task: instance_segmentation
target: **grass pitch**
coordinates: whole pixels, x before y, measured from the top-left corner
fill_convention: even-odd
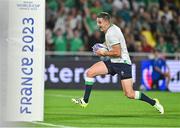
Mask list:
[[[76,105],[71,102],[71,98],[77,97],[81,97],[85,91],[82,90],[45,90],[45,118],[44,122],[27,123],[25,126],[40,127],[58,127],[63,128],[86,127],[180,127],[180,93],[160,92],[155,91],[153,92],[146,92],[144,93],[151,97],[158,98],[163,105],[165,109],[165,115],[160,115],[153,107],[146,103],[141,101],[134,100],[130,100],[124,96],[123,91],[101,91],[93,90],[91,96],[89,104],[86,108],[81,108],[80,106]]]

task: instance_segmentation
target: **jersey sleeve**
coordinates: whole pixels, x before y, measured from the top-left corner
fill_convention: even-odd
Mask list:
[[[121,43],[120,42],[119,38],[118,37],[115,33],[109,33],[107,36],[107,40],[110,44],[111,46],[117,44]]]
[[[111,46],[117,44],[123,43],[124,41],[124,37],[121,31],[114,29],[116,30],[109,31],[109,33],[107,35],[107,39]]]

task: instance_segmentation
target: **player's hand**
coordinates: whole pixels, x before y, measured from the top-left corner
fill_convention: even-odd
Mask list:
[[[170,77],[170,76],[169,72],[165,72],[164,75],[166,77]]]
[[[93,52],[95,55],[102,56],[104,55],[104,51],[108,51],[107,47],[104,45],[99,43],[96,43],[92,48],[93,49]],[[98,51],[99,49],[100,51]],[[97,51],[98,51],[98,52]]]
[[[101,56],[105,56],[105,53],[106,51],[100,49],[96,51],[96,55]]]

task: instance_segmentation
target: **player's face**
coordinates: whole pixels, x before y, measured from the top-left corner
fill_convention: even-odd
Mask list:
[[[106,32],[106,31],[108,27],[109,22],[105,20],[102,18],[97,18],[96,20],[98,28],[99,26],[100,31]]]

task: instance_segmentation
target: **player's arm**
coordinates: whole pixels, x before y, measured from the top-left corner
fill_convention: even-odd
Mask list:
[[[97,55],[102,56],[116,57],[120,57],[121,55],[121,49],[120,51],[121,47],[119,43],[114,45],[113,45],[111,50],[109,51],[98,50],[96,53]]]
[[[159,67],[155,66],[154,69],[159,73],[163,75],[163,73]]]
[[[166,73],[165,71],[165,76],[170,78],[170,69],[168,65],[166,64],[168,63],[165,64],[167,69],[168,69]]]
[[[170,73],[162,72],[162,71],[156,64],[158,63],[155,63],[154,66],[154,70],[161,74],[162,75],[167,77],[169,74]]]
[[[162,74],[162,72],[160,68],[158,66],[158,61],[155,59],[154,58],[153,65],[153,69],[157,72],[161,74]]]

